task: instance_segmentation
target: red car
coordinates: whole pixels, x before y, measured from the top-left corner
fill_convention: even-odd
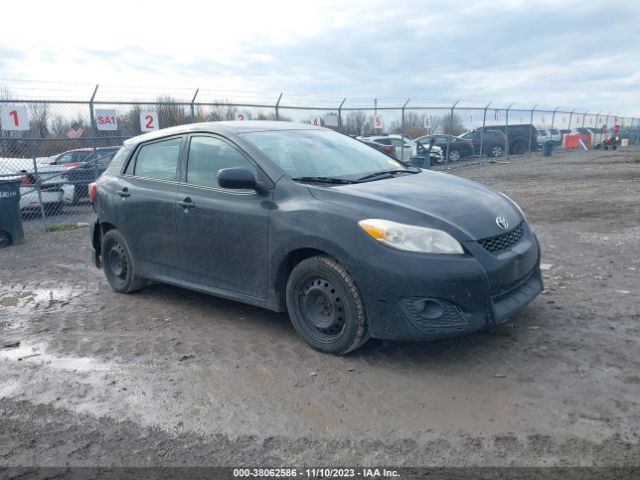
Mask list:
[[[51,165],[62,165],[67,168],[73,168],[79,166],[84,163],[86,158],[94,152],[94,149],[90,148],[81,148],[67,151],[59,154],[52,157]]]

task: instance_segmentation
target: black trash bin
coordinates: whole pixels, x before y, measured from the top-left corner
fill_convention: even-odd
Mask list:
[[[24,237],[20,205],[20,191],[21,179],[0,179],[0,248],[12,245],[23,243]]]
[[[411,166],[415,167],[424,168],[430,168],[430,162],[427,158],[427,157],[420,155],[415,155],[417,156],[412,156],[409,161],[411,165]]]
[[[551,141],[547,141],[542,145],[542,150],[543,156],[547,157],[552,156],[553,146],[553,142]]]

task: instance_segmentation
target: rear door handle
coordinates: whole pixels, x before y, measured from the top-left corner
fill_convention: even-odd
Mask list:
[[[177,204],[182,207],[186,210],[188,210],[195,207],[195,203],[192,202],[191,198],[188,197],[181,201],[178,201]]]
[[[128,189],[126,187],[121,190],[117,191],[118,194],[122,197],[128,197],[131,195]]]

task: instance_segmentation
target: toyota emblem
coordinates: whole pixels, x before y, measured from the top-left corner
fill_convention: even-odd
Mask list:
[[[499,216],[500,217],[496,217],[496,223],[498,227],[504,230],[507,230],[509,226],[507,219]]]

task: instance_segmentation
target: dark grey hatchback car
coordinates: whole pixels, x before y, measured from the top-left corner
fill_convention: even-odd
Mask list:
[[[104,271],[113,290],[127,293],[143,288],[148,280],[167,283],[279,311],[287,311],[298,334],[314,348],[327,353],[344,354],[361,346],[370,338],[428,340],[472,332],[501,323],[534,299],[542,291],[539,244],[518,206],[505,195],[478,184],[454,176],[409,167],[356,140],[327,129],[285,122],[216,122],[173,127],[127,140],[92,191],[96,216],[90,229],[94,263]]]

